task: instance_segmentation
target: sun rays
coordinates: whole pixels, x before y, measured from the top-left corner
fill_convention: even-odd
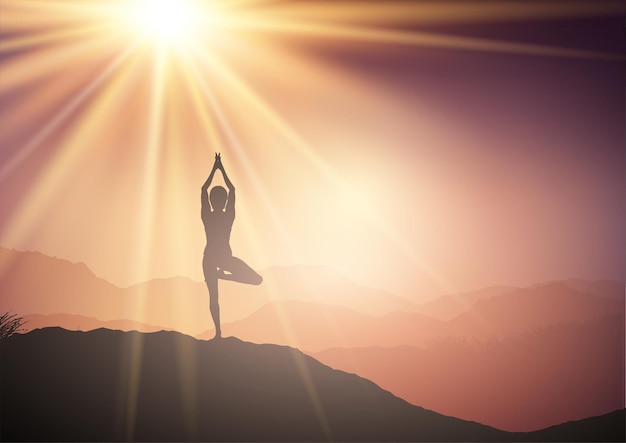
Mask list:
[[[280,213],[255,166],[259,156],[238,137],[243,128],[233,120],[254,120],[281,141],[280,145],[266,147],[265,157],[280,157],[286,145],[316,174],[343,195],[393,243],[450,292],[451,286],[414,248],[407,245],[400,233],[364,201],[275,106],[270,98],[257,92],[248,79],[255,77],[255,70],[272,72],[279,86],[278,72],[299,72],[305,83],[332,76],[334,68],[329,62],[300,55],[291,42],[377,44],[371,50],[397,45],[557,57],[590,58],[612,61],[623,60],[623,55],[536,44],[443,34],[418,30],[421,25],[459,23],[485,23],[617,14],[622,6],[614,1],[521,3],[517,2],[428,2],[412,3],[392,1],[367,3],[314,1],[277,3],[261,1],[154,1],[132,0],[71,2],[67,1],[5,0],[2,5],[0,52],[3,73],[0,79],[0,98],[11,111],[4,113],[0,127],[3,143],[0,181],[20,170],[24,163],[44,154],[49,158],[1,236],[13,244],[32,235],[43,209],[59,198],[64,186],[84,164],[87,151],[101,149],[98,132],[128,131],[141,159],[143,180],[135,263],[137,279],[148,275],[153,218],[157,217],[158,196],[162,193],[160,176],[175,169],[179,173],[214,151],[230,152],[270,216],[277,241],[296,258],[298,254],[284,228]],[[205,152],[185,147],[193,137],[207,147]],[[236,53],[247,60],[237,68],[229,54]],[[254,244],[263,244],[259,233],[249,232]],[[26,100],[11,102],[11,97],[19,91]],[[118,119],[122,107],[126,107],[127,117]],[[176,158],[176,168],[162,159]],[[186,117],[171,113],[170,107],[181,111]],[[197,129],[189,136],[191,124]],[[127,120],[136,114],[136,122]],[[35,125],[39,129],[25,133]]]
[[[330,62],[298,51],[298,41],[322,45],[344,42],[367,46],[373,52],[392,45],[558,57],[584,58],[621,61],[624,55],[545,45],[444,34],[418,29],[423,25],[458,23],[487,23],[617,14],[622,6],[614,1],[521,3],[517,2],[426,2],[412,3],[393,1],[368,3],[312,1],[298,2],[166,0],[69,1],[5,0],[2,5],[0,52],[1,61],[0,98],[5,106],[0,131],[3,141],[0,181],[5,179],[42,156],[48,160],[35,168],[39,171],[1,236],[15,245],[35,231],[45,209],[54,204],[77,171],[86,169],[90,151],[107,150],[115,157],[133,155],[141,166],[142,185],[136,193],[140,201],[135,232],[134,274],[139,281],[149,276],[154,220],[159,217],[159,196],[167,193],[175,201],[176,190],[163,185],[189,179],[182,176],[216,151],[229,153],[250,186],[271,220],[274,240],[297,262],[299,254],[258,168],[260,158],[281,158],[287,149],[374,226],[410,260],[449,293],[454,287],[380,214],[329,163],[266,94],[257,91],[253,82],[259,72],[273,79],[280,89],[281,74],[297,73],[303,85],[333,78],[336,83],[358,81],[358,74],[340,73]],[[242,135],[254,127],[259,127],[280,142],[264,146],[262,155]],[[263,235],[248,224],[247,243],[259,245],[254,255],[263,257]],[[175,212],[187,210],[182,202]],[[106,147],[103,138],[112,139]],[[20,101],[11,101],[19,93]]]
[[[90,0],[4,0],[0,5],[0,142],[0,186],[27,168],[30,173],[13,212],[0,233],[3,244],[28,244],[53,206],[65,204],[67,193],[85,193],[85,201],[99,201],[107,195],[114,206],[94,205],[91,211],[124,226],[134,254],[126,259],[136,282],[151,278],[155,238],[167,243],[168,263],[182,262],[196,251],[199,264],[203,240],[199,218],[199,189],[209,170],[213,152],[221,152],[237,183],[243,182],[239,221],[249,253],[259,262],[267,262],[270,243],[296,264],[302,258],[295,238],[289,232],[283,210],[274,199],[277,165],[287,156],[305,167],[297,173],[314,175],[317,183],[333,190],[338,199],[375,228],[404,258],[446,292],[456,292],[453,283],[372,204],[365,192],[355,187],[272,99],[270,92],[299,84],[304,90],[322,82],[356,90],[361,74],[345,71],[323,58],[297,50],[300,44],[323,47],[346,42],[372,52],[399,46],[623,62],[624,55],[574,48],[437,33],[426,29],[432,24],[491,23],[621,14],[623,4],[612,1],[485,2],[323,1],[273,2],[264,0]],[[141,338],[132,343],[131,384],[125,401],[128,421],[127,438],[132,439],[132,422],[137,399]],[[329,430],[314,385],[299,356],[294,356],[319,421]],[[121,260],[118,253],[106,251],[111,236],[97,231],[73,242],[92,242],[113,260]],[[247,203],[262,208],[271,228],[261,232]],[[195,393],[189,377],[183,377],[188,408],[193,408]],[[292,337],[293,321],[277,307],[281,327]],[[90,208],[80,208],[84,217],[70,220],[77,225],[88,219]],[[367,87],[384,95],[384,89],[367,79]],[[181,349],[180,361],[194,359],[189,350]],[[92,179],[94,190],[77,181],[77,177]],[[140,315],[147,307],[140,304],[129,308]],[[256,85],[264,82],[272,84],[261,91]],[[368,252],[354,250],[354,258]]]

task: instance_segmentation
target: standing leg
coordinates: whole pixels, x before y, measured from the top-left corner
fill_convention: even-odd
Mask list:
[[[218,287],[217,266],[205,257],[203,261],[203,267],[205,278],[205,282],[209,292],[210,301],[209,305],[211,314],[215,327],[215,338],[221,338],[221,332],[220,313],[218,295]]]

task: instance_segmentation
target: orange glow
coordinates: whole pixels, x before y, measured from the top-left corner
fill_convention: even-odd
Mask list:
[[[234,254],[252,258],[257,269],[276,264],[326,263],[368,283],[405,291],[407,296],[426,297],[490,283],[480,269],[467,270],[465,263],[490,258],[480,240],[494,234],[506,244],[513,231],[550,238],[558,223],[516,219],[537,204],[551,207],[539,183],[520,190],[513,176],[502,176],[502,189],[514,189],[507,215],[513,221],[483,230],[478,211],[493,212],[480,190],[493,191],[478,178],[463,184],[458,159],[472,160],[486,139],[500,144],[499,129],[470,129],[467,140],[450,129],[463,127],[464,118],[445,111],[430,90],[377,81],[374,74],[334,62],[307,49],[358,48],[354,51],[383,57],[388,49],[449,50],[486,54],[513,54],[606,63],[623,60],[622,53],[405,28],[410,25],[501,23],[612,15],[619,9],[613,1],[525,4],[518,2],[465,2],[456,4],[433,2],[368,2],[366,8],[351,2],[301,2],[278,5],[261,1],[175,3],[187,9],[174,9],[174,3],[126,0],[73,2],[5,0],[2,5],[0,98],[20,97],[0,119],[0,136],[7,147],[0,168],[0,181],[24,180],[19,201],[12,205],[0,232],[2,246],[39,250],[89,264],[97,274],[123,286],[157,276],[186,275],[201,280],[199,260],[204,242],[198,212],[198,190],[209,169],[213,152],[221,151],[241,195],[233,242]],[[133,21],[148,26],[156,40],[172,39],[175,43],[154,46],[140,25],[129,27],[129,10]],[[522,263],[533,253],[523,247],[511,247]],[[469,215],[461,227],[454,221],[461,208]],[[509,141],[515,147],[538,142],[529,138]],[[512,283],[529,279],[521,270]],[[538,198],[520,198],[529,188]],[[464,148],[453,155],[447,154],[460,144]],[[503,282],[509,282],[509,274],[500,273]],[[537,262],[536,269],[550,268]]]
[[[167,328],[205,340],[214,333],[201,263],[205,240],[200,213],[200,192],[218,151],[237,191],[236,216],[230,242],[233,252],[263,276],[261,287],[219,282],[221,318],[225,336],[297,347],[340,369],[359,373],[410,401],[428,400],[431,408],[515,430],[604,413],[602,402],[573,411],[596,393],[584,391],[572,402],[562,395],[570,386],[551,386],[557,403],[552,416],[536,406],[546,391],[533,381],[562,383],[562,366],[543,363],[555,355],[543,339],[548,337],[563,359],[596,375],[567,379],[576,386],[603,374],[585,360],[624,373],[587,332],[614,339],[616,322],[605,329],[592,325],[624,305],[564,284],[530,287],[543,281],[580,279],[578,286],[594,288],[588,280],[623,280],[626,267],[623,130],[623,2],[599,0],[522,2],[517,0],[490,1],[206,0],[0,0],[0,293],[3,307],[33,317],[33,325],[52,321],[74,329],[133,328],[146,332]],[[131,441],[140,397],[141,354],[147,345],[139,333],[132,343],[119,405]],[[193,418],[198,394],[195,351],[181,338],[177,353],[184,416]],[[310,404],[330,441],[332,427],[302,353],[292,353]],[[580,358],[559,345],[561,330],[587,339]],[[526,353],[511,357],[492,337],[515,337]],[[524,419],[510,413],[521,404],[515,396],[536,389]],[[494,399],[476,409],[475,380],[487,386]],[[599,26],[620,17],[618,44],[612,43],[612,30]],[[527,377],[506,391],[497,388],[517,375]],[[191,434],[199,425],[194,418],[185,423]],[[547,329],[528,333],[527,327],[538,324]],[[605,381],[602,388],[609,392],[617,383]],[[224,184],[220,173],[212,184]],[[436,296],[450,294],[445,304]]]

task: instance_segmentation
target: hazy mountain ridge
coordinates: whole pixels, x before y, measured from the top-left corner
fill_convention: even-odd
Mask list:
[[[115,312],[121,312],[123,300],[117,294],[121,289],[103,279],[98,277],[83,263],[73,263],[67,260],[51,257],[38,252],[23,252],[0,247],[0,299],[5,310],[9,310],[21,314],[46,314],[67,313],[87,315],[97,312],[101,315],[91,316],[108,319],[117,319],[122,318]]]
[[[32,314],[23,316],[25,323],[21,329],[28,331],[53,326],[58,326],[68,330],[84,331],[88,331],[101,328],[105,328],[113,330],[148,332],[154,332],[164,330],[168,328],[156,325],[150,325],[136,321],[123,319],[117,320],[108,320],[104,321],[93,317],[89,317],[75,314],[51,314],[47,315],[37,314]]]
[[[562,422],[610,412],[624,406],[624,314],[616,314],[583,324],[574,322],[542,327],[513,336],[478,343],[470,339],[445,339],[434,341],[425,349],[410,346],[347,348],[328,349],[311,355],[331,367],[360,375],[414,404],[418,404],[441,413],[479,422],[510,431],[531,431]],[[482,398],[476,405],[475,398]]]
[[[53,314],[66,313],[98,318],[104,321],[126,319],[157,325],[191,334],[197,334],[207,329],[212,323],[208,305],[208,294],[205,284],[182,277],[157,279],[123,288],[118,287],[96,276],[83,263],[75,263],[34,252],[22,252],[0,247],[0,299],[3,309],[21,314]],[[269,268],[261,273],[265,275],[265,284],[259,287],[243,285],[225,281],[220,284],[220,301],[222,320],[226,322],[246,317],[268,302],[275,300],[294,300],[323,302],[347,307],[371,314],[382,314],[396,310],[415,308],[415,304],[387,292],[368,288],[358,285],[331,268],[319,266],[305,266]]]
[[[341,306],[331,306],[319,303],[292,300],[268,303],[245,319],[230,323],[223,324],[223,333],[257,343],[273,343],[297,347],[302,350],[315,351],[337,346],[354,347],[372,345],[396,345],[421,343],[425,337],[438,336],[444,331],[444,322],[416,313],[394,312],[380,316],[366,315]],[[197,337],[202,338],[211,338],[214,334],[214,329],[209,329]]]
[[[580,279],[568,279],[559,281],[551,281],[535,284],[527,288],[499,285],[464,293],[444,295],[419,305],[416,312],[442,320],[450,320],[472,309],[476,303],[498,296],[524,289],[536,289],[555,284],[563,284],[577,291],[598,297],[621,301],[626,298],[626,285],[622,282],[607,280],[597,280],[593,281]]]
[[[279,299],[291,299],[303,301],[313,301],[326,304],[344,306],[367,315],[379,315],[396,311],[411,311],[416,309],[418,305],[404,298],[383,290],[371,288],[354,282],[333,268],[327,266],[296,265],[292,266],[275,266],[267,269],[263,274],[270,285],[275,284],[279,294],[291,294],[289,296],[279,295]]]
[[[586,323],[607,315],[624,313],[624,305],[622,301],[601,297],[581,292],[562,282],[555,282],[529,288],[523,288],[486,299],[478,300],[471,310],[460,315],[451,321],[450,335],[462,336],[464,331],[472,331],[474,337],[487,338],[492,335],[504,336],[529,330],[539,327],[572,322]]]
[[[450,320],[459,315],[471,309],[478,300],[485,299],[495,296],[504,294],[520,288],[512,286],[499,285],[464,293],[443,295],[427,302],[420,304],[417,309],[417,312],[445,321]]]
[[[421,346],[429,339],[446,336],[463,336],[485,339],[492,335],[503,336],[538,326],[570,321],[588,321],[624,308],[618,297],[623,283],[606,281],[594,282],[574,280],[536,285],[530,288],[493,287],[456,296],[443,296],[426,304],[441,317],[446,306],[450,307],[449,320],[443,321],[424,316],[423,308],[386,292],[369,289],[355,284],[331,268],[320,266],[274,267],[265,271],[267,281],[260,287],[223,282],[220,300],[222,320],[227,333],[254,341],[288,344],[311,352],[333,347],[387,346],[406,345]],[[3,309],[21,314],[71,314],[97,318],[105,322],[127,320],[208,338],[212,324],[208,307],[208,295],[204,284],[181,277],[153,280],[126,288],[119,288],[95,276],[86,266],[32,252],[21,252],[0,248],[0,299]],[[70,321],[59,324],[73,330],[77,326]],[[296,301],[309,304],[309,309],[302,309]],[[582,293],[571,286],[587,290]],[[388,302],[387,309],[380,308]]]
[[[0,340],[3,413],[0,418],[3,440],[22,441],[113,441],[122,440],[151,441],[527,441],[545,441],[546,434],[555,441],[576,441],[580,435],[599,437],[606,441],[624,441],[624,416],[623,411],[534,433],[509,433],[476,423],[445,416],[407,403],[365,379],[330,368],[294,349],[272,345],[254,345],[233,338],[215,341],[200,341],[175,332],[142,333],[113,331],[102,329],[85,333],[49,328]]]
[[[561,282],[579,291],[600,297],[624,301],[626,298],[626,288],[623,282],[608,280],[596,280],[592,281],[580,279],[568,279]]]
[[[405,345],[423,347],[433,340],[449,337],[482,341],[497,337],[504,337],[547,326],[572,322],[587,323],[607,315],[623,313],[625,308],[622,302],[612,299],[598,297],[577,291],[562,283],[552,283],[526,289],[519,289],[479,300],[467,311],[448,321],[443,321],[413,312],[394,312],[379,316],[368,316],[346,308],[309,302],[285,301],[270,303],[244,319],[235,322],[222,324],[224,333],[257,343],[274,343],[293,346],[311,353],[334,347],[395,346]],[[211,338],[215,332],[211,329],[199,334],[200,338]]]

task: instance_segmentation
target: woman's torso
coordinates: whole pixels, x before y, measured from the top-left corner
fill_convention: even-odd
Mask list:
[[[235,215],[228,212],[214,211],[206,214],[203,218],[206,238],[206,246],[203,254],[218,257],[226,255],[229,256],[233,254],[229,244],[230,235]]]

